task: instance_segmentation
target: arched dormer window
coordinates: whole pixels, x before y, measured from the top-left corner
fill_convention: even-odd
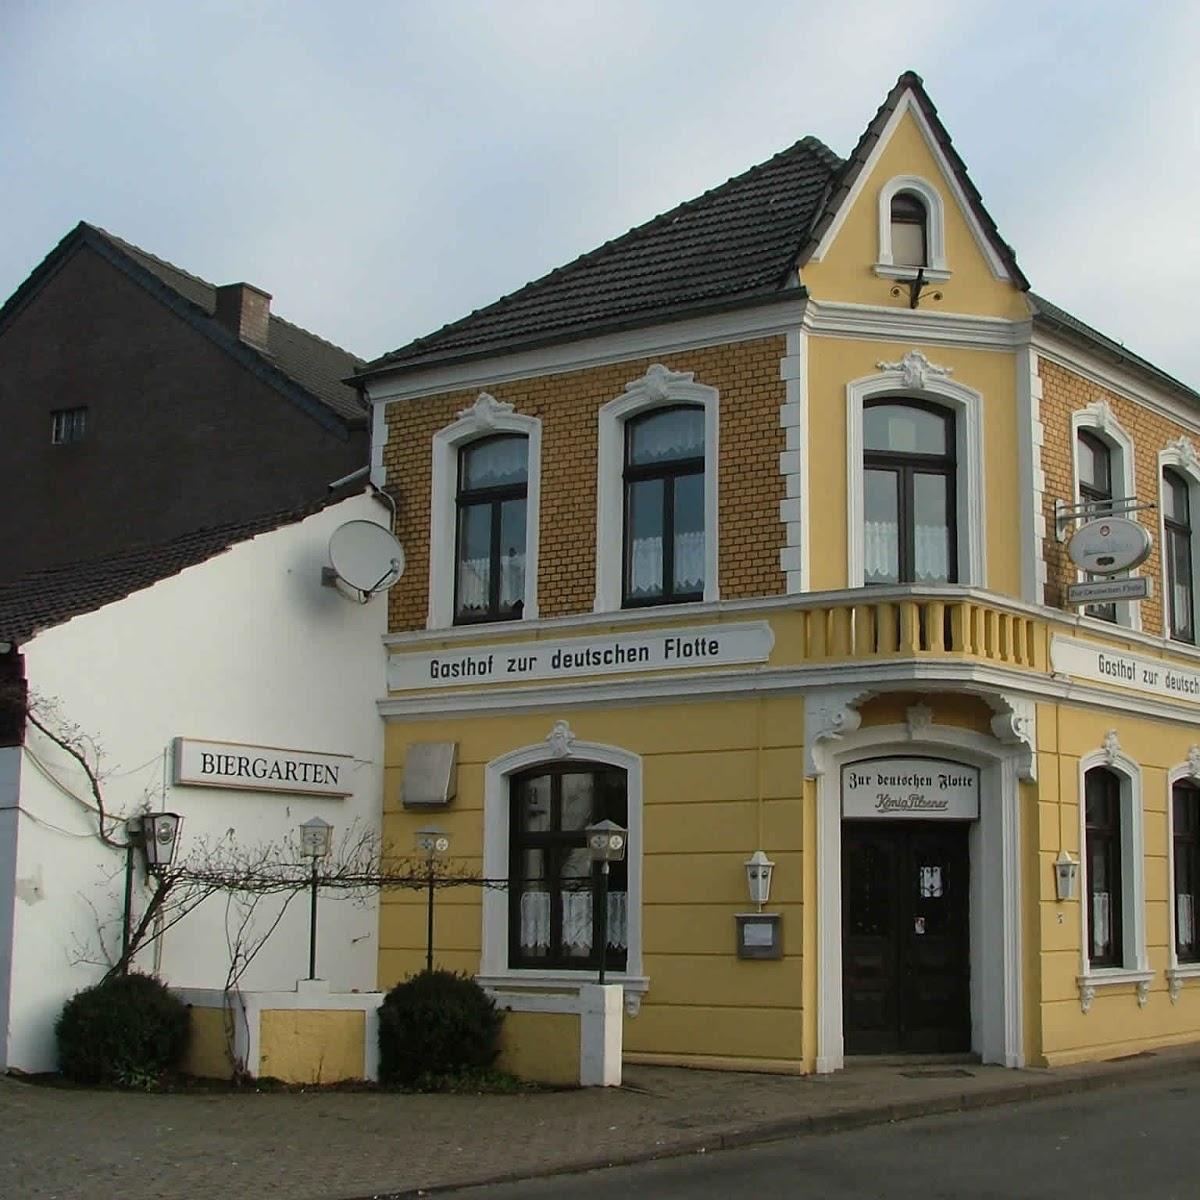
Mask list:
[[[924,267],[928,265],[927,254],[927,231],[928,215],[923,201],[914,193],[906,191],[896,193],[891,202],[891,234],[893,263],[897,266]]]
[[[883,186],[879,195],[879,255],[874,272],[881,277],[911,279],[917,269],[924,269],[925,277],[932,281],[943,281],[950,278],[945,248],[944,206],[940,193],[927,180],[914,176],[896,176]]]

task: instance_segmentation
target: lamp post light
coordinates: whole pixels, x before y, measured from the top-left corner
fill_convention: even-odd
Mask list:
[[[176,812],[145,813],[128,819],[126,823],[126,849],[124,902],[122,932],[122,972],[127,974],[132,921],[132,898],[135,848],[141,847],[145,855],[147,872],[153,875],[161,874],[170,866],[176,850],[182,818]]]
[[[300,825],[300,851],[302,855],[311,859],[310,935],[308,980],[316,980],[317,909],[319,880],[318,860],[328,855],[331,845],[333,826],[319,817],[314,817]]]
[[[599,913],[599,950],[598,983],[604,985],[608,937],[608,895],[610,862],[621,861],[625,858],[628,831],[610,820],[606,819],[585,828],[587,845],[592,862],[601,864],[598,905]]]
[[[446,832],[435,826],[427,826],[418,830],[416,836],[416,847],[419,853],[425,854],[427,867],[427,930],[426,971],[431,974],[433,967],[434,894],[436,873],[436,858],[447,853],[450,846],[450,838]]]

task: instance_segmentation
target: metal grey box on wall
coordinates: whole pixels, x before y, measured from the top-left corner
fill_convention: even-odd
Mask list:
[[[744,959],[782,959],[782,938],[781,913],[757,913],[735,914],[738,957]]]
[[[401,798],[403,807],[411,809],[428,809],[448,806],[457,794],[457,742],[420,742],[410,744],[406,753]]]

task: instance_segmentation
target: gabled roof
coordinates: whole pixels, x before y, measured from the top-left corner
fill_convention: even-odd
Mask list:
[[[1028,290],[1029,284],[1019,267],[1011,247],[1001,238],[995,223],[983,205],[980,194],[969,177],[967,170],[924,87],[921,77],[908,70],[901,75],[868,125],[831,187],[820,212],[816,216],[800,256],[801,265],[809,259],[835,219],[866,165],[890,119],[906,93],[911,93],[966,200],[971,212],[1017,287]]]
[[[797,295],[794,272],[797,255],[841,160],[817,139],[808,136],[762,164],[661,215],[463,319],[368,364],[367,371],[490,353],[516,346],[580,336],[700,309]]]
[[[29,573],[0,586],[0,640],[21,644],[42,631],[115,602],[215,556],[244,541],[300,521],[347,497],[345,492],[300,506],[190,532],[164,541],[135,546],[104,557],[60,565]]]
[[[814,137],[807,137],[770,159],[458,321],[369,363],[363,373],[414,368],[583,336],[705,311],[804,295],[797,287],[796,270],[811,256],[848,195],[902,97],[911,90],[979,224],[1018,287],[1029,287],[1009,247],[1003,242],[916,73],[903,73],[845,162]]]
[[[257,374],[331,428],[361,427],[366,421],[364,407],[356,390],[343,382],[363,365],[362,359],[273,314],[269,316],[268,343],[265,352],[242,341],[215,319],[215,286],[87,222],[80,222],[45,258],[0,309],[0,329],[65,262],[81,245],[91,248],[178,313],[185,320]]]

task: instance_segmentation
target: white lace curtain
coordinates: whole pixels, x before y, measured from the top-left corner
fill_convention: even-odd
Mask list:
[[[588,891],[562,893],[563,917],[563,949],[587,953],[592,949],[593,923],[592,893]],[[550,896],[548,892],[524,892],[520,902],[520,941],[522,949],[529,951],[549,949],[551,941],[550,914]],[[628,909],[626,892],[610,891],[608,895],[608,919],[607,940],[609,946],[621,949],[627,948]]]
[[[885,521],[866,521],[864,536],[864,565],[866,578],[893,577],[897,574],[899,561],[898,528],[897,523]],[[949,535],[945,525],[917,525],[915,532],[915,579],[943,581],[949,579]]]
[[[633,539],[630,567],[630,589],[632,593],[656,594],[663,589],[663,540],[660,536]],[[703,530],[675,534],[674,542],[675,574],[675,591],[702,591],[704,583],[705,534]]]
[[[489,602],[490,558],[482,557],[460,561],[458,577],[458,602],[461,609],[487,609]],[[502,609],[506,609],[525,597],[525,553],[503,554],[500,564],[500,604]]]

